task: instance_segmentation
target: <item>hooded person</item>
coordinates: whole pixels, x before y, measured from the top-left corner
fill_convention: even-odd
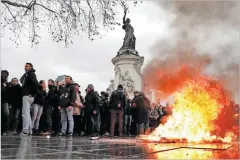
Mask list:
[[[12,107],[13,119],[13,128],[12,126],[13,131],[13,135],[16,134],[17,134],[21,118],[22,104],[22,88],[19,83],[17,78],[13,78],[11,81],[11,84],[9,88],[9,97],[12,97],[10,98],[9,99],[9,105],[13,106]]]
[[[7,81],[9,74],[10,73],[6,70],[2,70],[1,73],[1,124],[2,122],[1,127],[2,128],[1,130],[3,135],[6,135],[10,128],[10,118],[9,103],[8,105],[9,99],[9,93],[8,95],[9,87],[9,83],[8,85]]]
[[[30,113],[30,109],[32,104],[34,100],[34,98],[39,88],[39,86],[36,75],[35,74],[35,70],[33,69],[33,65],[30,63],[26,63],[25,66],[25,72],[21,78],[20,81],[22,85],[23,100],[22,103],[22,113],[23,129],[22,131],[24,135],[32,134],[32,122]]]
[[[115,124],[118,117],[119,129],[118,127],[119,133],[120,138],[123,134],[123,112],[126,105],[126,100],[125,95],[123,91],[123,87],[120,83],[120,85],[118,85],[117,90],[113,91],[110,98],[109,105],[111,109],[111,127],[110,131],[111,137],[113,137],[115,132]]]
[[[98,138],[99,130],[99,112],[100,98],[99,94],[95,91],[94,90],[94,86],[91,84],[90,83],[87,87],[87,93],[85,97],[85,101],[84,103],[85,109],[86,123],[86,133],[91,135],[91,137],[96,138]]]
[[[134,96],[134,99],[132,101],[132,107],[136,108],[137,116],[138,130],[140,135],[143,134],[144,134],[144,129],[146,134],[147,133],[149,132],[149,115],[148,108],[149,108],[147,103],[146,103],[144,99],[143,94],[140,93],[142,92],[136,91],[134,93],[135,98]]]

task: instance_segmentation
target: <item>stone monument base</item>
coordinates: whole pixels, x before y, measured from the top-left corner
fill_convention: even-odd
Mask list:
[[[116,87],[120,84],[123,85],[124,89],[125,92],[128,93],[130,99],[134,97],[133,93],[135,90],[139,90],[139,92],[142,88],[142,83],[141,68],[143,64],[144,60],[144,57],[140,57],[137,51],[132,49],[123,49],[118,52],[117,56],[115,56],[112,60],[113,65],[115,66],[114,71],[115,71],[114,82],[112,79],[111,84],[107,90],[108,93],[110,93],[114,90],[118,88]]]

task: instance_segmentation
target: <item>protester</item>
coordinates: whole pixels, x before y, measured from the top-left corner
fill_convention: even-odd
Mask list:
[[[110,119],[109,120],[109,115],[108,98],[109,94],[105,92],[101,92],[101,99],[100,108],[99,106],[101,120],[100,131],[100,135],[107,135],[107,124]]]
[[[59,110],[58,109],[58,100],[59,100],[58,96],[60,96],[57,91],[57,89],[54,85],[54,81],[51,79],[49,79],[48,82],[48,88],[49,90],[46,96],[45,103],[43,109],[45,116],[45,124],[46,124],[45,128],[45,132],[42,132],[42,135],[50,135],[52,132],[52,123],[53,125],[52,117],[52,113],[55,107],[59,113],[60,114]],[[58,120],[58,126],[60,122],[60,115],[58,119],[55,120]],[[58,133],[61,131],[56,132]],[[60,126],[59,127],[60,129]]]
[[[23,93],[22,110],[23,131],[24,136],[25,135],[32,134],[32,122],[30,113],[30,109],[32,104],[34,100],[34,98],[38,90],[39,86],[36,75],[35,74],[35,70],[33,69],[33,65],[30,63],[26,63],[25,68],[25,72],[21,78],[20,81],[22,84]]]
[[[57,135],[61,133],[61,114],[59,108],[58,109],[60,99],[60,95],[61,89],[63,89],[64,88],[60,86],[58,82],[57,83],[56,82],[57,86],[54,85],[54,81],[50,79],[48,82],[48,86],[49,90],[47,97],[47,103],[48,105],[53,107],[52,116],[52,125],[53,135]],[[47,132],[46,134],[48,134]]]
[[[152,104],[152,106],[149,113],[150,123],[151,131],[153,131],[158,125],[158,120],[159,116],[158,112],[156,108],[157,107],[156,104]]]
[[[124,110],[124,131],[125,135],[131,136],[131,130],[130,132],[132,121],[131,107],[131,103],[127,93],[125,94],[126,100],[126,106]]]
[[[7,79],[9,75],[9,72],[6,70],[2,70],[1,73],[1,104],[2,110],[1,115],[2,119],[1,117],[2,123],[2,133],[3,135],[7,135],[7,134],[10,130],[10,114],[8,102],[9,102],[9,96],[8,92],[9,88],[9,83],[8,85]]]
[[[19,132],[18,130],[21,118],[22,104],[22,87],[20,86],[17,78],[13,78],[11,81],[11,84],[9,90],[9,106],[10,104],[12,108],[13,118],[13,126],[12,128],[13,132],[12,134],[14,135],[18,133]]]
[[[84,106],[86,107],[85,111],[86,121],[86,132],[88,136],[90,134],[91,137],[97,139],[99,134],[99,112],[100,98],[97,92],[94,91],[94,86],[91,84],[90,83],[87,87],[87,96],[86,94],[85,99]]]
[[[123,111],[126,105],[126,100],[125,96],[123,92],[123,87],[122,85],[118,85],[117,90],[113,91],[113,93],[111,95],[109,104],[111,109],[111,129],[110,133],[112,138],[114,136],[115,128],[115,124],[118,117],[118,121],[119,125],[118,124],[119,135],[120,137],[123,136]]]
[[[76,100],[74,105],[73,107],[73,111],[74,127],[74,134],[79,135],[80,135],[81,131],[81,117],[80,112],[81,114],[81,107],[82,109],[83,105],[81,102],[79,87],[81,86],[77,83],[74,84],[75,88],[76,96]]]
[[[137,134],[144,134],[144,131],[147,132],[149,131],[149,118],[148,107],[145,102],[144,99],[144,98],[142,94],[141,95],[139,91],[135,91],[134,94],[135,97],[134,98],[132,101],[132,106],[135,107],[136,107],[137,111],[137,115],[138,131],[139,133]]]
[[[72,77],[68,76],[65,76],[65,83],[66,83],[64,88],[60,91],[61,93],[59,105],[60,105],[59,107],[61,114],[61,119],[62,127],[61,132],[59,135],[61,136],[66,134],[67,128],[67,122],[69,125],[68,136],[72,136],[73,134],[74,123],[73,116],[73,107],[75,103],[76,99],[76,92],[73,84],[72,83]]]

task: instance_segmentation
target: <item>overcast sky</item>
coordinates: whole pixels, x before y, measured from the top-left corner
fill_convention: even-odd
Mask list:
[[[84,94],[84,90],[89,83],[92,83],[99,92],[106,89],[110,83],[109,81],[114,78],[114,67],[111,60],[117,53],[122,44],[125,32],[120,25],[115,31],[110,31],[107,35],[101,39],[90,41],[87,36],[74,38],[74,44],[65,49],[64,43],[57,43],[53,42],[47,31],[43,31],[41,41],[37,48],[31,48],[31,46],[25,38],[17,49],[12,42],[8,40],[8,36],[4,36],[1,40],[1,69],[7,69],[10,73],[9,79],[15,77],[20,78],[24,71],[24,66],[26,62],[31,62],[34,66],[38,80],[48,80],[49,78],[56,79],[58,75],[62,75],[67,74],[72,76],[74,80],[82,86],[81,90]],[[154,3],[145,1],[143,4],[140,4],[135,7],[130,5],[130,13],[127,15],[131,18],[131,22],[135,30],[135,35],[137,39],[136,44],[136,48],[141,56],[146,57],[145,66],[150,57],[150,48],[158,38],[167,34],[167,23],[164,19],[164,16],[159,8],[154,5]],[[162,19],[158,18],[162,15]]]

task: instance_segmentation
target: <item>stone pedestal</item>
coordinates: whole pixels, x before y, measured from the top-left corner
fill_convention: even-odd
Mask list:
[[[115,81],[111,80],[111,83],[107,91],[109,93],[113,92],[111,91],[117,89],[117,87],[119,84],[123,85],[124,89],[124,91],[128,93],[129,97],[129,98],[133,98],[133,93],[136,89],[137,90],[141,91],[142,87],[142,83],[141,68],[143,64],[144,60],[144,57],[140,57],[137,51],[135,50],[130,49],[126,49],[124,50],[120,50],[117,55],[112,60],[113,65],[115,66],[114,69],[115,73],[114,80]]]

